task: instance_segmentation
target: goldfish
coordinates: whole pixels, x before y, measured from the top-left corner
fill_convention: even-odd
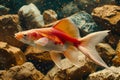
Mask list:
[[[61,68],[61,62],[60,64],[61,58],[60,54],[59,54],[52,52],[52,50],[58,51],[62,51],[64,56],[71,61],[74,65],[79,67],[80,65],[78,57],[81,55],[77,52],[79,52],[83,54],[88,58],[90,59],[97,64],[106,68],[108,68],[108,66],[102,59],[96,50],[95,46],[105,38],[108,34],[109,30],[100,31],[91,33],[85,36],[86,37],[81,37],[79,32],[78,28],[73,22],[73,21],[68,18],[64,18],[59,21],[54,25],[51,27],[46,28],[42,28],[32,29],[15,33],[15,38],[20,41],[27,44],[38,48],[42,50],[49,51],[51,51],[50,55],[54,63],[60,68]]]

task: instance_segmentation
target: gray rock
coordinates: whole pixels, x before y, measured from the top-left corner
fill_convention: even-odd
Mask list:
[[[18,14],[20,18],[21,24],[24,30],[25,29],[30,29],[34,28],[43,27],[44,25],[43,15],[41,15],[41,13],[35,5],[31,3],[32,4],[22,6],[19,10],[18,13]]]
[[[34,3],[43,13],[44,10],[51,9],[55,10],[56,13],[57,11],[58,17],[59,18],[67,17],[77,12],[78,11],[83,10],[89,13],[91,13],[94,8],[100,6],[107,4],[115,4],[115,0],[66,0],[60,1],[62,0],[57,0],[51,1],[53,0],[49,1],[51,0],[27,0],[25,1],[29,4],[30,3]]]
[[[0,17],[2,15],[6,15],[9,11],[10,9],[2,5],[0,5]]]
[[[25,5],[26,4],[26,0],[0,0],[0,4],[5,6],[5,7],[9,8],[9,14],[16,14],[21,6]]]
[[[81,11],[77,13],[72,15],[73,16],[67,17],[70,18],[77,27],[83,32],[85,32],[83,34],[89,33],[101,30],[102,29],[98,26],[96,24],[92,18],[93,17],[89,14],[83,11]]]
[[[96,72],[89,75],[89,79],[88,80],[120,80],[120,67],[110,67],[110,69],[112,69],[113,71],[107,69],[104,69],[104,70],[98,72]],[[113,72],[114,71],[114,72]]]
[[[119,0],[115,0],[115,3],[118,5],[120,5],[120,1]]]
[[[61,7],[61,12],[63,15],[63,17],[67,17],[79,11],[80,11],[80,10],[76,4],[76,3],[72,1],[73,2],[70,2],[64,6],[63,7],[62,9]]]
[[[64,16],[64,14],[60,14],[63,12],[61,11],[64,6],[68,4],[72,1],[74,0],[61,0],[63,1],[59,0],[53,0],[55,1],[49,0],[26,0],[27,3],[30,4],[28,3],[33,3],[38,7],[41,12],[44,12],[46,10],[51,9],[55,11],[56,13],[57,11],[58,17],[59,18],[63,18]]]

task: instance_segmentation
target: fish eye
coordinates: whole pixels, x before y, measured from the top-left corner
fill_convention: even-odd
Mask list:
[[[22,35],[25,37],[28,35],[26,34]]]

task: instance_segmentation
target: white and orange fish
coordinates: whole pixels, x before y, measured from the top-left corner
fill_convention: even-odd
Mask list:
[[[95,48],[95,45],[104,39],[108,34],[109,30],[101,31],[96,32],[89,34],[86,36],[82,38],[80,37],[79,32],[79,31],[75,25],[70,19],[66,18],[65,18],[61,20],[56,24],[52,27],[48,28],[45,28],[33,29],[21,32],[16,33],[15,36],[16,39],[23,42],[24,43],[40,48],[42,50],[50,51],[53,50],[57,51],[61,51],[65,52],[62,54],[71,61],[74,65],[79,66],[80,63],[79,62],[78,55],[79,57],[78,51],[79,51],[85,55],[87,57],[93,61],[97,64],[102,66],[106,68],[108,68],[108,66],[106,64],[99,55]],[[61,58],[62,57],[58,54],[54,53],[50,53],[52,59],[56,65],[60,68],[61,68],[61,62],[60,64]]]

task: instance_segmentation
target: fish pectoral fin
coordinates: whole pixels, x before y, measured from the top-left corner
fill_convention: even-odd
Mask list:
[[[61,64],[62,66],[61,61],[62,60],[60,52],[57,52],[53,50],[49,52],[51,53],[50,54],[51,58],[53,61],[58,67],[58,68],[62,69],[62,68]]]
[[[84,65],[85,64],[81,61],[86,60],[81,58],[80,60],[80,56],[84,56],[77,48],[73,46],[69,46],[67,50],[64,52],[64,56],[70,60],[75,66],[80,67]]]
[[[48,38],[44,37],[41,38],[33,42],[38,45],[43,46],[47,45],[48,42]]]

